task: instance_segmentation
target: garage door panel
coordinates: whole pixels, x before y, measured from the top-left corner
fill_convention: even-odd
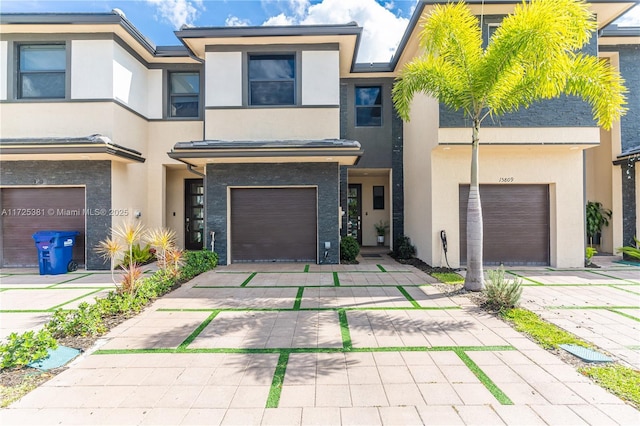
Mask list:
[[[315,261],[316,257],[317,225],[316,188],[236,188],[231,190],[231,233],[232,261]]]
[[[483,259],[485,264],[538,265],[549,265],[549,243],[550,239],[549,224],[549,196],[548,185],[480,185],[480,192],[483,215]],[[466,262],[466,212],[469,189],[469,185],[461,185],[459,193],[460,232],[461,262]]]
[[[32,236],[35,232],[43,230],[79,231],[73,251],[73,259],[82,265],[85,261],[85,218],[84,214],[85,204],[85,188],[74,188],[0,188],[0,197],[4,211],[10,210],[12,214],[6,214],[2,216],[2,248],[3,252],[2,265],[6,267],[33,267],[38,265],[37,251]],[[36,212],[40,210],[38,215],[13,214],[27,211],[30,209]]]

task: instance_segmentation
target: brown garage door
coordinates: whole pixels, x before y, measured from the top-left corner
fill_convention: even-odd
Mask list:
[[[548,185],[480,185],[480,192],[483,215],[483,260],[485,264],[492,265],[549,265],[550,238],[549,220],[549,190]],[[469,185],[461,185],[459,193],[460,234],[461,262],[466,263],[466,213],[469,189]]]
[[[316,262],[317,229],[316,188],[237,188],[231,190],[231,262],[292,261]]]
[[[80,232],[74,247],[73,258],[80,265],[85,264],[85,217],[84,213],[85,203],[85,188],[77,188],[62,187],[58,188],[0,188],[0,194],[2,214],[1,220],[2,238],[2,267],[31,267],[38,266],[38,255],[32,236],[35,232],[43,230],[74,230]]]

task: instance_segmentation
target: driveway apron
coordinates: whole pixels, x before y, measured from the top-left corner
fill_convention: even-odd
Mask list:
[[[640,412],[598,386],[500,320],[476,307],[464,296],[448,296],[437,289],[432,277],[410,266],[399,264],[385,255],[363,259],[359,265],[235,264],[206,273],[152,303],[144,312],[112,329],[95,351],[73,362],[69,368],[0,413],[2,424],[264,424],[268,425],[359,424],[640,424]],[[559,271],[540,269],[509,273],[528,277],[523,299],[526,306],[565,326],[566,315],[578,324],[587,314],[597,316],[611,346],[601,346],[637,368],[640,281],[623,268],[610,273],[581,272],[570,277]],[[89,294],[78,292],[64,297],[78,301]],[[34,300],[38,308],[47,309],[54,305]],[[2,277],[3,288],[10,284]],[[5,304],[5,290],[0,294]]]

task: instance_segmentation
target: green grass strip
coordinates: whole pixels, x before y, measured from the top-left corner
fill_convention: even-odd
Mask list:
[[[609,287],[619,290],[632,294],[636,295],[640,295],[640,292],[633,291],[625,288],[620,287],[616,285],[612,285]]]
[[[218,314],[221,311],[213,311],[186,339],[178,346],[177,351],[184,352],[187,348],[197,337],[209,324]]]
[[[454,350],[454,351],[458,356],[480,381],[502,405],[515,405],[510,399],[484,372],[466,353],[458,349]]]
[[[340,286],[340,281],[337,272],[334,272],[332,273],[333,277],[334,286]]]
[[[300,310],[300,306],[301,306],[304,289],[304,287],[299,287],[298,291],[296,295],[295,304],[294,302],[293,310]]]
[[[251,280],[257,275],[257,272],[252,272],[249,277],[239,286],[241,287],[246,287]]]
[[[387,270],[381,265],[379,264],[375,265],[379,268],[381,272],[387,272]]]
[[[308,264],[306,264],[304,268],[304,272],[307,273],[309,272],[310,265]]]
[[[524,275],[519,274],[515,272],[512,270],[506,270],[505,272],[512,275],[516,277],[522,278],[522,279],[530,282],[534,284],[535,285],[543,286],[546,285],[542,283],[527,277]]]
[[[589,366],[580,368],[579,371],[592,379],[601,386],[613,393],[622,399],[627,401],[634,405],[636,408],[640,408],[640,371],[621,365],[611,364],[602,366]]]
[[[371,307],[343,307],[345,308],[333,307],[301,308],[297,310],[293,308],[160,308],[156,310],[159,312],[209,312],[213,311],[228,312],[278,312],[301,311],[336,311],[340,310],[349,311],[382,311],[387,310],[391,311],[414,310],[434,311],[447,310],[458,310],[463,308],[459,306],[439,307],[381,307],[373,306]]]
[[[528,310],[520,308],[513,308],[500,314],[504,319],[513,324],[516,330],[527,334],[532,337],[535,341],[545,349],[558,348],[560,344],[573,344],[585,347],[592,347],[590,344],[561,328],[544,320],[534,313]]]
[[[99,292],[104,290],[101,288],[99,288],[95,290],[87,293],[83,295],[67,301],[63,303],[54,306],[50,308],[49,307],[49,311],[53,311],[57,309],[58,308],[73,302],[87,297],[91,295]]]
[[[87,276],[92,275],[92,273],[85,273],[63,281],[53,284],[47,287],[48,288],[52,288],[56,286],[71,282]]]
[[[602,276],[620,281],[625,281],[632,284],[638,284],[638,281],[635,281],[623,278],[616,277],[599,271],[591,270],[589,271],[591,273]]]
[[[556,306],[548,306],[544,309],[553,310],[551,309],[566,310],[600,310],[623,309],[637,309],[639,306],[571,306],[560,305]]]
[[[421,307],[417,301],[402,287],[404,286],[398,286],[396,287],[400,292],[413,306],[417,308],[421,308]]]
[[[276,368],[274,374],[267,401],[265,408],[278,408],[280,398],[281,394],[287,366],[289,358],[290,352],[286,351],[280,352],[280,354]]]
[[[352,348],[352,342],[348,322],[346,312],[344,309],[338,309],[338,314],[341,332],[341,335],[343,343],[343,349],[349,352]]]
[[[512,346],[438,346],[432,347],[418,346],[414,347],[408,346],[400,347],[381,347],[375,348],[371,347],[353,348],[319,348],[315,347],[311,348],[196,348],[180,350],[175,348],[133,349],[99,349],[92,354],[101,355],[142,354],[151,353],[189,353],[196,354],[200,353],[241,354],[269,354],[286,352],[290,354],[293,353],[337,353],[356,352],[360,353],[377,352],[438,352],[455,351],[468,352],[475,351],[479,352],[508,351],[512,351],[517,350]]]
[[[640,322],[640,318],[636,317],[626,313],[613,309],[609,309],[610,312],[615,313],[622,316],[635,321]]]
[[[631,346],[626,346],[627,349],[636,350],[640,350],[640,345],[629,345]]]

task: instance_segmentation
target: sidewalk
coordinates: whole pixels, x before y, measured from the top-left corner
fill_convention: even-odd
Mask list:
[[[429,284],[435,280],[420,271],[384,256],[363,259],[359,265],[241,264],[222,267],[202,275],[155,302],[141,314],[116,327],[107,335],[98,351],[74,362],[71,367],[0,413],[2,424],[306,424],[399,424],[640,424],[640,412],[607,392],[503,322],[477,308],[465,296],[448,297]],[[605,349],[631,365],[639,360],[640,268],[613,265],[596,271],[556,271],[546,268],[509,271],[527,278],[523,299],[525,306],[555,320],[589,330],[592,338],[601,337]],[[92,275],[61,283],[40,282],[45,287],[61,289],[97,279]],[[2,276],[2,310],[12,310],[12,289]],[[66,306],[98,293],[65,298]],[[47,307],[57,304],[31,298],[32,306]],[[602,324],[601,315],[610,315],[616,320]],[[28,309],[27,300],[17,309]]]

